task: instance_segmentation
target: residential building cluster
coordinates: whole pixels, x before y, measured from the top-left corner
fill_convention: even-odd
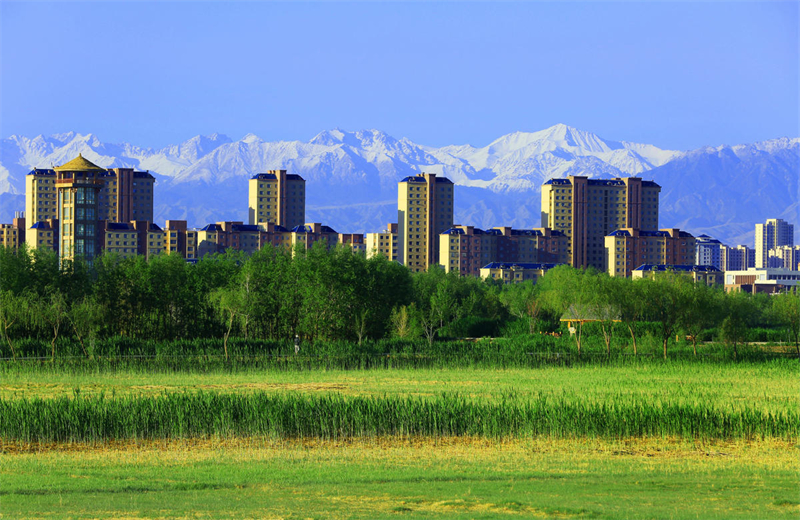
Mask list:
[[[355,234],[339,233],[323,223],[305,223],[306,182],[301,176],[277,169],[258,174],[249,179],[248,222],[232,221],[211,223],[201,228],[189,228],[185,220],[167,220],[163,227],[153,222],[154,176],[129,168],[105,169],[80,156],[53,169],[35,169],[26,176],[26,212],[16,214],[12,224],[0,224],[0,245],[16,248],[25,243],[32,248],[47,248],[57,252],[62,260],[80,257],[91,263],[100,252],[114,252],[123,257],[174,254],[190,261],[229,249],[253,252],[271,243],[274,247],[310,247],[318,241],[330,247],[340,244],[370,256],[382,255],[419,273],[438,263],[447,271],[511,282],[534,280],[561,263],[607,271],[610,276],[645,278],[667,271],[685,274],[697,282],[726,285],[730,289],[775,291],[796,284],[800,277],[800,247],[793,245],[793,226],[777,218],[756,226],[755,249],[742,245],[730,247],[707,235],[696,236],[676,228],[659,228],[659,199],[661,188],[657,183],[639,178],[591,179],[582,175],[546,181],[541,188],[541,228],[517,229],[502,225],[486,230],[454,223],[455,187],[451,180],[429,172],[407,177],[398,182],[398,220],[379,233]]]

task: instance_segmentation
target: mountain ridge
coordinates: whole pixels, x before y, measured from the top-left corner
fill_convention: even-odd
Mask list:
[[[104,143],[97,135],[72,132],[30,138],[16,135],[0,140],[0,221],[8,221],[14,210],[24,209],[24,175],[33,168],[62,164],[80,153],[102,167],[131,167],[152,172],[157,180],[155,211],[158,223],[169,218],[185,218],[193,225],[203,225],[210,221],[246,219],[247,178],[267,169],[287,169],[307,179],[307,221],[322,221],[349,232],[376,231],[397,218],[395,206],[376,202],[396,200],[397,181],[406,176],[424,171],[447,176],[460,188],[456,198],[456,222],[480,226],[505,225],[538,227],[540,185],[549,178],[579,175],[601,178],[638,175],[654,179],[662,185],[662,227],[680,225],[695,233],[707,232],[734,245],[745,238],[755,222],[778,216],[797,222],[797,172],[800,168],[800,138],[780,138],[754,143],[701,148],[687,151],[665,150],[650,144],[611,140],[562,124],[534,132],[514,132],[497,138],[485,146],[449,145],[437,148],[418,144],[405,137],[398,139],[378,129],[349,131],[338,128],[322,131],[307,141],[266,141],[251,133],[236,141],[223,134],[200,135],[162,148],[142,148],[129,143]],[[710,188],[698,194],[697,182]],[[723,210],[726,205],[740,209],[735,212]]]

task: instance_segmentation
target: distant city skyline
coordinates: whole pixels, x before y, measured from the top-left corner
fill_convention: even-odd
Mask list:
[[[308,140],[321,131],[339,127],[349,130],[374,128],[430,146],[454,144],[484,146],[501,135],[517,131],[537,131],[561,122],[609,139],[653,144],[663,149],[686,150],[705,146],[731,145],[799,135],[798,6],[797,2],[629,3],[353,3],[137,3],[3,2],[0,6],[0,137],[68,132],[94,133],[107,142],[132,142],[157,149],[199,134],[223,133],[237,140],[251,131],[266,140]]]

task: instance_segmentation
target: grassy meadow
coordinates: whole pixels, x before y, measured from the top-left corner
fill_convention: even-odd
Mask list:
[[[671,439],[588,440],[523,438],[506,441],[466,438],[329,441],[279,441],[250,438],[118,443],[41,447],[36,451],[7,451],[0,460],[1,506],[5,518],[140,519],[187,518],[264,519],[487,518],[706,518],[711,519],[796,518],[800,512],[797,490],[797,461],[795,445],[781,441],[700,443]]]
[[[0,367],[0,514],[4,518],[492,518],[796,518],[800,513],[797,491],[800,370],[795,359],[748,362],[661,361],[653,359],[531,368],[467,368],[343,370],[285,370],[253,369],[186,371],[147,370],[146,363],[127,369],[77,371],[51,364],[10,362]]]

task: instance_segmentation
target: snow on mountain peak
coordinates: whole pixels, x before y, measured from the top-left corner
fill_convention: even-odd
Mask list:
[[[357,148],[370,149],[376,147],[393,147],[398,143],[396,139],[382,131],[375,129],[366,129],[353,132],[346,131],[337,127],[331,130],[321,132],[311,139],[310,144],[329,146],[335,146],[346,145],[353,148]]]
[[[243,137],[240,141],[244,143],[251,144],[263,142],[261,138],[256,135],[252,133],[249,133]]]
[[[215,141],[232,142],[232,141],[227,135],[218,133],[214,133],[208,136],[202,136],[211,141]]]
[[[685,226],[669,208],[694,207],[685,198],[697,196],[695,188],[678,195],[684,170],[694,177],[713,171],[712,182],[727,183],[728,177],[737,176],[731,186],[746,185],[748,177],[723,168],[754,166],[746,171],[750,176],[783,174],[796,193],[796,165],[800,150],[800,138],[784,138],[750,144],[705,149],[686,153],[660,149],[653,145],[609,140],[562,123],[534,132],[513,131],[480,148],[464,145],[437,148],[419,145],[406,138],[398,139],[377,129],[350,131],[339,128],[323,131],[307,142],[293,141],[268,142],[251,133],[235,142],[223,134],[198,135],[183,142],[160,149],[141,148],[134,145],[102,143],[94,134],[65,133],[31,138],[16,135],[2,140],[0,164],[0,197],[23,197],[25,174],[33,168],[65,163],[80,153],[99,166],[127,166],[155,173],[159,183],[156,202],[156,219],[188,218],[192,225],[202,225],[211,220],[245,219],[247,179],[254,172],[285,168],[304,177],[308,183],[308,219],[336,224],[349,231],[368,230],[396,217],[396,183],[405,176],[424,171],[446,176],[462,188],[456,218],[479,225],[511,224],[518,226],[539,226],[536,194],[546,179],[578,174],[604,178],[616,176],[636,175],[654,178],[664,186],[664,208],[668,223]],[[16,199],[0,198],[0,221],[19,205]],[[795,198],[777,201],[771,205],[780,208],[797,202]],[[702,222],[715,222],[715,210],[709,209]],[[723,197],[715,192],[704,197]],[[464,207],[475,204],[465,215]],[[719,186],[720,194],[729,187]],[[762,195],[766,201],[775,195]]]
[[[69,132],[54,134],[51,135],[50,138],[58,141],[63,143],[67,142],[71,140],[75,137],[76,133],[73,131],[69,131]],[[40,134],[37,138],[41,138],[44,140],[44,136]]]

